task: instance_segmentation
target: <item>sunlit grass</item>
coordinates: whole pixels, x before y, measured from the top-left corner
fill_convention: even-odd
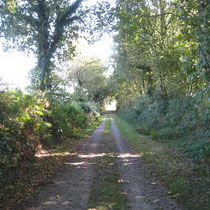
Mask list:
[[[195,163],[185,157],[181,154],[169,148],[163,143],[152,140],[150,136],[144,136],[138,133],[134,127],[125,121],[121,119],[115,115],[114,117],[117,124],[121,131],[134,146],[144,159],[154,175],[158,176],[162,181],[169,189],[168,193],[176,199],[180,201],[189,209],[210,209],[208,196],[209,190],[208,188],[209,184],[209,168]]]
[[[85,138],[89,136],[100,124],[102,121],[104,117],[104,115],[101,115],[98,119],[98,120],[90,124],[87,128],[83,129],[81,133],[79,134],[79,138]]]
[[[110,136],[111,134],[111,120],[110,115],[107,115],[105,123],[105,127],[104,134],[106,136]]]

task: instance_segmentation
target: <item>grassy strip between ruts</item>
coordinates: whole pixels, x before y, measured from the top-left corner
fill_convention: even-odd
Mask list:
[[[110,136],[111,134],[111,119],[110,115],[107,115],[106,117],[105,126],[104,135],[106,136]]]
[[[126,193],[122,192],[120,189],[120,181],[118,178],[118,173],[117,169],[115,165],[116,165],[114,154],[110,153],[109,153],[104,156],[105,157],[99,158],[97,166],[96,166],[98,171],[96,179],[94,181],[93,186],[92,184],[91,194],[88,205],[90,210],[91,209],[103,210],[114,209],[125,210],[129,208],[127,202],[127,197]]]
[[[56,174],[61,167],[63,162],[68,158],[76,154],[77,148],[80,142],[79,139],[87,137],[98,127],[102,120],[103,116],[98,119],[100,120],[94,122],[88,127],[81,132],[78,139],[67,139],[61,144],[57,146],[57,149],[49,151],[47,154],[36,158],[34,162],[30,163],[21,170],[20,176],[15,183],[11,183],[2,189],[0,191],[0,209],[10,209],[15,206],[20,204],[24,204],[24,202],[33,197],[38,191],[39,187],[49,183],[48,178]]]
[[[183,155],[169,148],[162,143],[151,139],[151,137],[147,136],[140,135],[133,126],[128,123],[116,115],[115,114],[114,118],[121,131],[134,146],[137,150],[143,157],[147,163],[148,167],[160,178],[165,186],[169,188],[168,194],[173,197],[180,201],[186,208],[191,210],[198,209],[210,209],[209,196],[209,167],[205,165],[200,165],[195,163],[188,159]]]
[[[104,141],[102,145],[103,146],[104,156],[98,158],[96,166],[96,176],[92,185],[90,196],[88,204],[89,210],[93,209],[102,210],[114,209],[125,210],[129,208],[129,206],[127,203],[127,197],[126,193],[122,192],[120,188],[121,183],[119,179],[115,154],[112,151],[114,147],[113,142],[111,138],[111,120],[110,115],[107,115],[104,133]]]

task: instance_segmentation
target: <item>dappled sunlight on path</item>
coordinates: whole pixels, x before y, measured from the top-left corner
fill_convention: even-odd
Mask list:
[[[160,181],[155,177],[151,175],[149,171],[147,166],[144,161],[142,155],[136,153],[136,151],[134,148],[120,131],[113,118],[111,116],[112,128],[112,136],[115,140],[118,150],[118,155],[117,162],[119,167],[120,175],[119,179],[124,183],[123,188],[127,195],[130,205],[130,209],[152,210],[155,209],[165,209],[169,210],[170,209],[179,210],[181,209],[174,200],[170,199],[169,197],[165,195],[166,189],[162,185]]]
[[[123,153],[97,153],[83,154],[85,153],[79,154],[78,153],[74,155],[78,157],[75,159],[80,161],[76,162],[65,162],[66,165],[79,166],[84,166],[93,165],[97,163],[97,159],[106,156],[111,156],[116,158],[120,158],[123,162],[127,162],[122,164],[124,165],[133,164],[132,162],[136,160],[136,158],[138,158],[142,156],[137,154]],[[94,162],[92,161],[95,160]]]
[[[78,210],[88,209],[88,204],[93,187],[98,184],[98,180],[101,175],[108,170],[108,176],[111,171],[109,171],[109,167],[115,167],[111,169],[118,171],[118,176],[115,182],[120,184],[122,194],[126,195],[131,209],[153,210],[154,209],[170,209],[179,210],[175,202],[164,195],[165,189],[156,178],[147,173],[147,168],[143,160],[142,155],[137,153],[136,151],[121,133],[111,116],[112,128],[112,133],[108,136],[104,135],[105,118],[102,123],[96,130],[91,137],[82,140],[79,150],[73,153],[67,152],[56,152],[49,154],[41,154],[36,157],[43,158],[53,156],[66,156],[67,158],[64,163],[62,171],[52,178],[48,185],[42,188],[39,196],[29,203],[26,208],[18,208],[21,209],[29,209],[33,210],[44,209],[58,209],[63,210],[67,209]],[[106,162],[111,158],[112,162]],[[97,206],[93,209],[98,209]]]
[[[52,178],[49,184],[41,189],[39,196],[29,203],[26,208],[19,208],[22,209],[62,209],[86,209],[89,193],[94,175],[94,166],[96,163],[95,158],[97,158],[97,151],[102,141],[103,137],[104,125],[104,120],[101,124],[90,137],[81,141],[81,145],[78,151],[74,153],[65,152],[46,154],[42,154],[38,157],[43,158],[41,157],[60,156],[64,156],[68,157],[65,162],[63,166],[62,171]]]

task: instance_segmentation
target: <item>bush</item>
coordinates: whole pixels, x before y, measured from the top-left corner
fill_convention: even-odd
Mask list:
[[[3,175],[1,178],[3,180],[7,180],[10,169],[16,169],[20,167],[26,163],[33,160],[34,158],[35,151],[37,140],[31,132],[34,123],[32,118],[30,118],[30,111],[26,107],[30,104],[27,97],[19,91],[15,92],[0,92],[0,105],[2,111],[0,117],[0,135],[1,139],[0,144],[0,163],[1,167],[0,170]]]
[[[179,147],[179,149],[182,153],[183,152],[192,158],[197,161],[200,161],[204,159],[204,158],[209,159],[210,157],[210,145],[208,140],[200,140],[202,141],[194,142],[189,142],[182,147]]]
[[[25,167],[25,165],[34,160],[37,146],[41,144],[42,146],[53,147],[67,137],[77,137],[82,129],[98,117],[97,107],[92,103],[87,104],[71,100],[62,100],[58,97],[53,97],[40,92],[37,94],[25,94],[20,91],[1,91],[0,94],[0,169],[0,181],[5,182],[12,177],[7,174],[14,174],[14,178],[16,176],[20,168]]]

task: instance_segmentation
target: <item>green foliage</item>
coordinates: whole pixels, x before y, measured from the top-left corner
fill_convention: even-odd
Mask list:
[[[69,64],[66,70],[66,77],[68,81],[67,81],[71,86],[74,85],[75,91],[75,96],[76,94],[78,100],[83,101],[93,101],[100,104],[101,107],[104,106],[104,101],[107,96],[108,96],[109,92],[107,84],[108,78],[106,75],[106,67],[102,64],[98,58],[90,57],[79,56],[70,64]]]
[[[210,142],[206,139],[202,139],[202,140],[195,142],[189,142],[184,145],[185,146],[179,147],[179,149],[182,153],[183,152],[188,155],[192,157],[196,160],[202,160],[204,158],[210,158]]]
[[[93,6],[89,6],[82,0],[78,0],[71,2],[64,0],[57,0],[53,2],[49,1],[29,0],[21,0],[17,1],[0,1],[0,35],[3,39],[1,41],[5,49],[14,48],[34,54],[37,59],[37,65],[32,74],[32,81],[35,82],[34,87],[38,87],[44,90],[51,90],[52,86],[52,77],[55,77],[52,73],[54,65],[57,60],[64,60],[72,58],[75,54],[75,46],[74,41],[78,39],[81,35],[81,31],[85,32],[86,36],[90,34],[92,41],[96,39],[92,32],[98,31],[97,35],[99,36],[103,34],[104,28],[109,20],[109,15],[107,14],[110,9],[109,2],[98,2]]]
[[[139,98],[135,106],[129,107],[121,107],[119,110],[119,115],[131,123],[136,125],[139,132],[145,135],[151,135],[153,139],[160,139],[165,142],[169,143],[176,146],[178,150],[179,150],[191,157],[196,161],[207,160],[209,157],[209,143],[208,139],[210,134],[208,128],[209,117],[209,113],[207,99],[200,100],[200,98],[196,97],[181,97],[180,98],[174,97],[167,101],[167,109],[165,109],[162,101],[148,99],[147,97],[143,97]]]
[[[145,100],[151,100],[156,102],[146,103],[149,107],[141,120],[150,121],[152,127],[158,126],[164,114],[164,109],[167,109],[168,100],[174,98],[197,95],[201,93],[204,98],[207,94],[208,88],[209,55],[208,16],[209,5],[206,0],[202,1],[171,0],[169,1],[164,0],[150,1],[150,4],[143,0],[137,1],[117,0],[115,13],[116,19],[115,30],[118,32],[114,38],[116,45],[114,59],[115,70],[111,80],[116,90],[115,96],[122,107],[135,107],[136,99],[143,95]],[[130,111],[126,117],[135,118],[135,111]],[[150,117],[154,119],[147,119]]]
[[[67,161],[77,149],[80,141],[76,139],[67,139],[60,144],[56,146],[56,149],[47,152],[49,156],[42,157],[38,159],[38,161],[30,163],[23,168],[21,168],[20,172],[21,176],[16,176],[13,181],[10,179],[10,183],[2,187],[3,183],[1,181],[0,194],[0,209],[11,209],[17,206],[17,203],[25,203],[28,199],[33,197],[37,189],[41,185],[46,182],[49,183],[49,177],[51,177],[62,167],[63,163]],[[95,121],[89,126],[84,129],[81,134],[81,138],[89,136],[100,124],[103,118],[101,115],[100,119]],[[11,177],[13,175],[14,171],[8,175]],[[1,170],[0,172],[1,176],[2,174]]]
[[[2,91],[0,94],[0,150],[0,181],[7,181],[7,178],[12,178],[8,174],[13,170],[14,178],[19,171],[16,169],[24,167],[30,162],[34,160],[37,147],[39,144],[49,147],[53,147],[67,137],[78,137],[82,129],[90,124],[99,116],[97,108],[91,104],[87,104],[75,101],[62,101],[57,97],[48,96],[44,93],[41,92],[35,95],[31,95],[25,94],[20,91]]]

